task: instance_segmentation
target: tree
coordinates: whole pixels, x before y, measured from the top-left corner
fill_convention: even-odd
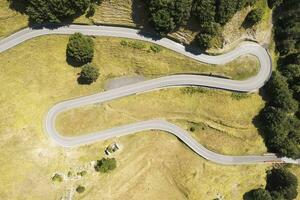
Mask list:
[[[101,160],[97,160],[96,165],[94,167],[97,172],[99,172],[99,171],[103,173],[105,173],[112,170],[116,168],[116,162],[115,158],[102,158]]]
[[[281,4],[282,2],[282,0],[270,0],[266,1],[268,2],[268,7],[271,8],[275,7]]]
[[[272,168],[274,169],[268,171],[267,174],[267,181],[266,188],[272,195],[272,192],[277,192],[283,196],[286,200],[291,200],[297,197],[297,191],[298,181],[296,176],[290,172],[283,168],[278,168],[280,169]]]
[[[221,25],[215,22],[206,22],[201,25],[201,30],[199,34],[198,34],[196,38],[199,46],[202,50],[205,50],[210,48],[214,45],[213,40],[214,38],[221,37],[222,35],[222,30]]]
[[[149,20],[150,22],[154,27],[156,31],[162,35],[164,35],[174,30],[178,26],[186,24],[186,23],[190,16],[190,13],[192,4],[192,0],[171,0],[173,1],[165,0],[149,0],[148,5],[150,16]]]
[[[272,198],[270,194],[267,190],[260,188],[256,189],[254,189],[244,194],[243,199],[246,200],[272,200]]]
[[[204,23],[205,22],[209,23],[210,22],[214,22],[216,6],[215,5],[215,0],[195,0],[193,4],[192,10],[192,14],[199,20],[200,24]]]
[[[158,11],[153,13],[152,16],[151,20],[153,24],[156,31],[163,35],[174,30],[175,26],[176,26],[171,15],[168,11],[164,10],[158,10]]]
[[[91,62],[92,59],[94,54],[94,45],[93,40],[89,37],[85,36],[80,33],[74,33],[74,34],[70,36],[69,41],[67,45],[67,56],[68,56],[72,59],[81,64],[85,64],[86,63]]]
[[[88,84],[90,84],[96,81],[98,78],[100,74],[99,71],[100,70],[93,65],[89,63],[84,65],[80,74],[80,79],[81,83]]]
[[[199,33],[196,38],[199,46],[200,48],[200,49],[204,50],[208,49],[212,47],[212,42],[213,36],[209,34],[205,33]]]
[[[34,22],[37,23],[49,22],[54,23],[59,23],[63,20],[67,18],[71,18],[75,16],[76,15],[84,13],[88,7],[90,3],[90,0],[29,0],[29,1],[28,5],[26,9],[26,13],[29,15],[29,19]]]
[[[245,28],[252,27],[254,25],[255,25],[259,22],[260,22],[263,16],[264,12],[262,9],[258,8],[256,9],[254,9],[249,12],[246,17],[244,23],[243,21],[243,25]]]
[[[266,86],[267,91],[269,95],[271,98],[270,105],[281,108],[285,111],[288,112],[296,112],[298,106],[296,101],[293,98],[292,93],[289,88],[287,83],[283,76],[278,72],[274,71],[276,72],[273,72],[271,77]]]

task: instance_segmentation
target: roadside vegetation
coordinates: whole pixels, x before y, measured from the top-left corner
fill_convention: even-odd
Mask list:
[[[298,192],[297,193],[298,182],[297,178],[295,175],[284,168],[274,168],[272,169],[267,171],[266,181],[266,185],[265,189],[262,188],[254,189],[246,193],[243,197],[244,200],[291,200],[296,199]]]

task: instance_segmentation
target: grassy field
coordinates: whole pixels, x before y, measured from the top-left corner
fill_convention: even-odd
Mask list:
[[[67,99],[90,94],[101,91],[105,78],[135,73],[134,66],[144,66],[157,56],[164,63],[174,60],[178,63],[174,69],[179,69],[180,64],[185,64],[181,70],[185,70],[191,61],[177,55],[164,61],[172,53],[166,50],[154,55],[145,51],[143,60],[137,50],[119,45],[119,40],[104,38],[95,39],[97,49],[94,62],[101,68],[101,79],[94,84],[89,86],[78,85],[76,80],[79,69],[73,68],[66,63],[65,52],[67,36],[45,36],[25,42],[12,49],[0,54],[1,69],[0,78],[0,106],[2,114],[0,118],[0,160],[1,164],[0,199],[43,199],[47,193],[47,199],[59,199],[70,196],[74,199],[92,199],[99,196],[111,199],[151,199],[160,197],[166,199],[192,199],[215,198],[219,193],[229,199],[240,199],[243,193],[248,190],[264,183],[265,170],[268,166],[264,165],[254,166],[220,166],[206,161],[196,155],[174,137],[168,134],[159,132],[146,132],[126,137],[118,138],[77,148],[68,149],[60,148],[49,139],[43,129],[43,121],[46,113],[53,104]],[[98,174],[94,171],[91,162],[102,157],[104,148],[113,141],[117,141],[122,148],[114,155],[118,162],[118,168],[109,174]],[[204,94],[198,94],[194,97],[182,94],[182,90],[171,90],[160,93],[148,93],[149,97],[162,96],[167,101],[159,101],[165,104],[175,95],[182,95],[182,101],[195,101],[197,96],[204,95],[202,104],[216,97],[216,103],[224,98],[229,102],[235,102],[229,93],[210,91]],[[238,121],[232,125],[234,130],[244,119],[246,124],[255,110],[264,104],[258,96],[254,95],[237,103],[237,108],[251,100],[257,101],[256,107],[241,119],[234,118],[231,122]],[[52,183],[51,178],[56,173],[64,175],[63,183]],[[77,194],[74,190],[78,184],[84,185],[87,191],[82,194]],[[196,127],[195,134],[200,135],[199,140],[204,144],[206,139]],[[246,152],[254,152],[261,142],[251,139],[255,148]],[[82,170],[87,170],[87,176],[79,177],[75,174]],[[172,119],[187,128],[188,124],[183,120]],[[132,63],[130,55],[135,53],[139,60]],[[144,96],[135,96],[120,101],[130,101],[134,98],[140,98]],[[219,123],[209,119],[212,123],[211,127],[216,127]],[[208,131],[209,134],[221,134],[221,131]],[[253,132],[253,137],[258,138],[257,132]],[[114,53],[118,50],[124,52],[119,54]],[[247,138],[245,134],[235,134]],[[67,176],[69,171],[75,175]],[[155,67],[160,69],[163,64]],[[260,146],[262,152],[265,146]],[[201,121],[195,118],[196,123]],[[164,69],[160,74],[165,73]]]
[[[57,130],[66,135],[70,136],[92,132],[139,121],[156,118],[166,119],[177,124],[187,130],[192,127],[196,130],[191,133],[200,143],[215,151],[226,154],[249,154],[262,153],[266,151],[261,137],[258,133],[252,122],[253,119],[264,105],[259,95],[253,94],[243,99],[238,100],[232,97],[231,93],[222,91],[206,90],[192,94],[186,92],[186,88],[178,89],[167,89],[124,98],[105,103],[103,105],[99,104],[82,107],[65,112],[58,116],[57,123]]]

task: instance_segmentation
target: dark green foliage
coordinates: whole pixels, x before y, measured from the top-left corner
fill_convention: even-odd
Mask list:
[[[105,173],[112,170],[116,168],[116,162],[115,158],[102,158],[101,160],[97,160],[97,162],[95,166],[94,167],[97,172],[100,172]]]
[[[278,72],[273,72],[271,78],[267,84],[266,87],[268,93],[271,98],[269,104],[275,107],[281,108],[287,112],[295,112],[297,109],[297,103],[293,98],[292,94],[284,77]]]
[[[151,44],[150,49],[153,53],[158,53],[162,51],[162,47],[161,47],[157,45],[152,45]]]
[[[27,7],[26,11],[29,16],[30,20],[36,23],[50,22],[53,23],[59,23],[66,18],[71,18],[77,15],[84,13],[88,7],[90,3],[90,0],[29,0],[29,3]]]
[[[213,22],[209,23],[203,23],[201,27],[201,31],[197,36],[196,38],[199,46],[202,50],[205,50],[211,48],[213,45],[213,39],[217,37],[221,37],[221,32],[222,30],[220,24]]]
[[[89,37],[85,36],[80,33],[76,33],[72,35],[71,35],[69,39],[69,41],[67,45],[67,56],[71,58],[77,62],[81,64],[85,64],[86,63],[91,62],[92,59],[94,54],[94,44],[93,40]]]
[[[90,84],[96,81],[98,78],[100,74],[99,71],[100,70],[93,65],[89,63],[84,65],[80,74],[80,83],[86,84]]]
[[[268,6],[270,8],[276,7],[276,6],[280,5],[280,2],[281,4],[283,0],[267,0]]]
[[[85,191],[85,187],[80,185],[76,188],[76,192],[79,193],[83,193]]]
[[[204,33],[200,33],[197,35],[197,39],[196,37],[199,46],[200,48],[200,49],[204,50],[208,49],[212,47],[212,42],[213,36],[209,34]]]
[[[255,25],[260,22],[263,16],[264,12],[263,10],[258,8],[259,9],[254,9],[249,12],[246,17],[244,23],[243,21],[243,26],[246,28],[251,27]]]
[[[209,23],[210,22],[214,22],[216,6],[215,4],[215,0],[195,0],[193,4],[192,11],[193,15],[199,20],[200,24],[204,23],[205,22]]]
[[[216,0],[216,16],[215,18],[217,22],[223,25],[227,23],[233,16],[236,12],[244,6],[245,6],[246,2],[245,0]]]
[[[266,189],[271,192],[272,196],[273,195],[279,197],[277,196],[282,196],[287,200],[291,200],[297,197],[297,191],[298,181],[296,176],[285,169],[283,168],[278,169],[274,168],[273,169],[268,171],[267,174],[267,182]],[[274,194],[272,192],[277,192]],[[278,194],[276,194],[276,193],[280,193]]]
[[[120,43],[121,45],[125,47],[129,47],[134,49],[138,49],[141,50],[146,48],[146,44],[144,42],[136,41],[122,40]]]
[[[150,15],[150,21],[151,23],[154,27],[156,31],[162,35],[164,35],[172,31],[177,27],[186,23],[190,16],[190,13],[192,4],[192,0],[171,0],[173,1],[165,0],[149,0],[148,7]]]
[[[243,199],[246,200],[272,200],[272,198],[269,192],[269,191],[266,190],[261,188],[257,188],[259,189],[254,189],[244,194]]]

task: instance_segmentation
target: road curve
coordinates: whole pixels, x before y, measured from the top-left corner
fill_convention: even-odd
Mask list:
[[[173,75],[145,81],[106,91],[101,93],[69,100],[56,104],[48,111],[45,122],[45,129],[48,135],[61,146],[70,147],[91,143],[97,141],[130,134],[147,130],[159,130],[171,133],[181,140],[195,152],[206,159],[221,164],[229,165],[244,164],[250,164],[270,162],[282,162],[300,164],[300,160],[295,160],[287,158],[280,158],[273,154],[248,156],[231,156],[218,154],[207,149],[200,144],[194,139],[186,131],[179,127],[164,120],[159,119],[144,121],[101,131],[77,137],[65,137],[60,135],[55,128],[55,121],[58,114],[67,110],[90,104],[101,103],[130,95],[168,87],[189,85],[210,87],[229,90],[245,92],[252,92],[262,87],[269,78],[272,70],[271,61],[267,51],[262,47],[255,43],[248,43],[241,46],[228,53],[216,56],[203,55],[195,55],[187,51],[184,46],[166,38],[156,40],[140,35],[138,30],[125,28],[102,26],[72,25],[52,29],[43,28],[41,29],[34,29],[27,28],[16,33],[5,39],[0,42],[0,53],[19,44],[29,39],[43,35],[54,34],[72,34],[75,32],[80,32],[86,35],[103,36],[119,37],[135,39],[151,42],[165,47],[198,61],[216,65],[225,64],[233,60],[242,55],[249,54],[256,56],[260,63],[260,69],[257,75],[246,80],[240,81],[197,75]]]

